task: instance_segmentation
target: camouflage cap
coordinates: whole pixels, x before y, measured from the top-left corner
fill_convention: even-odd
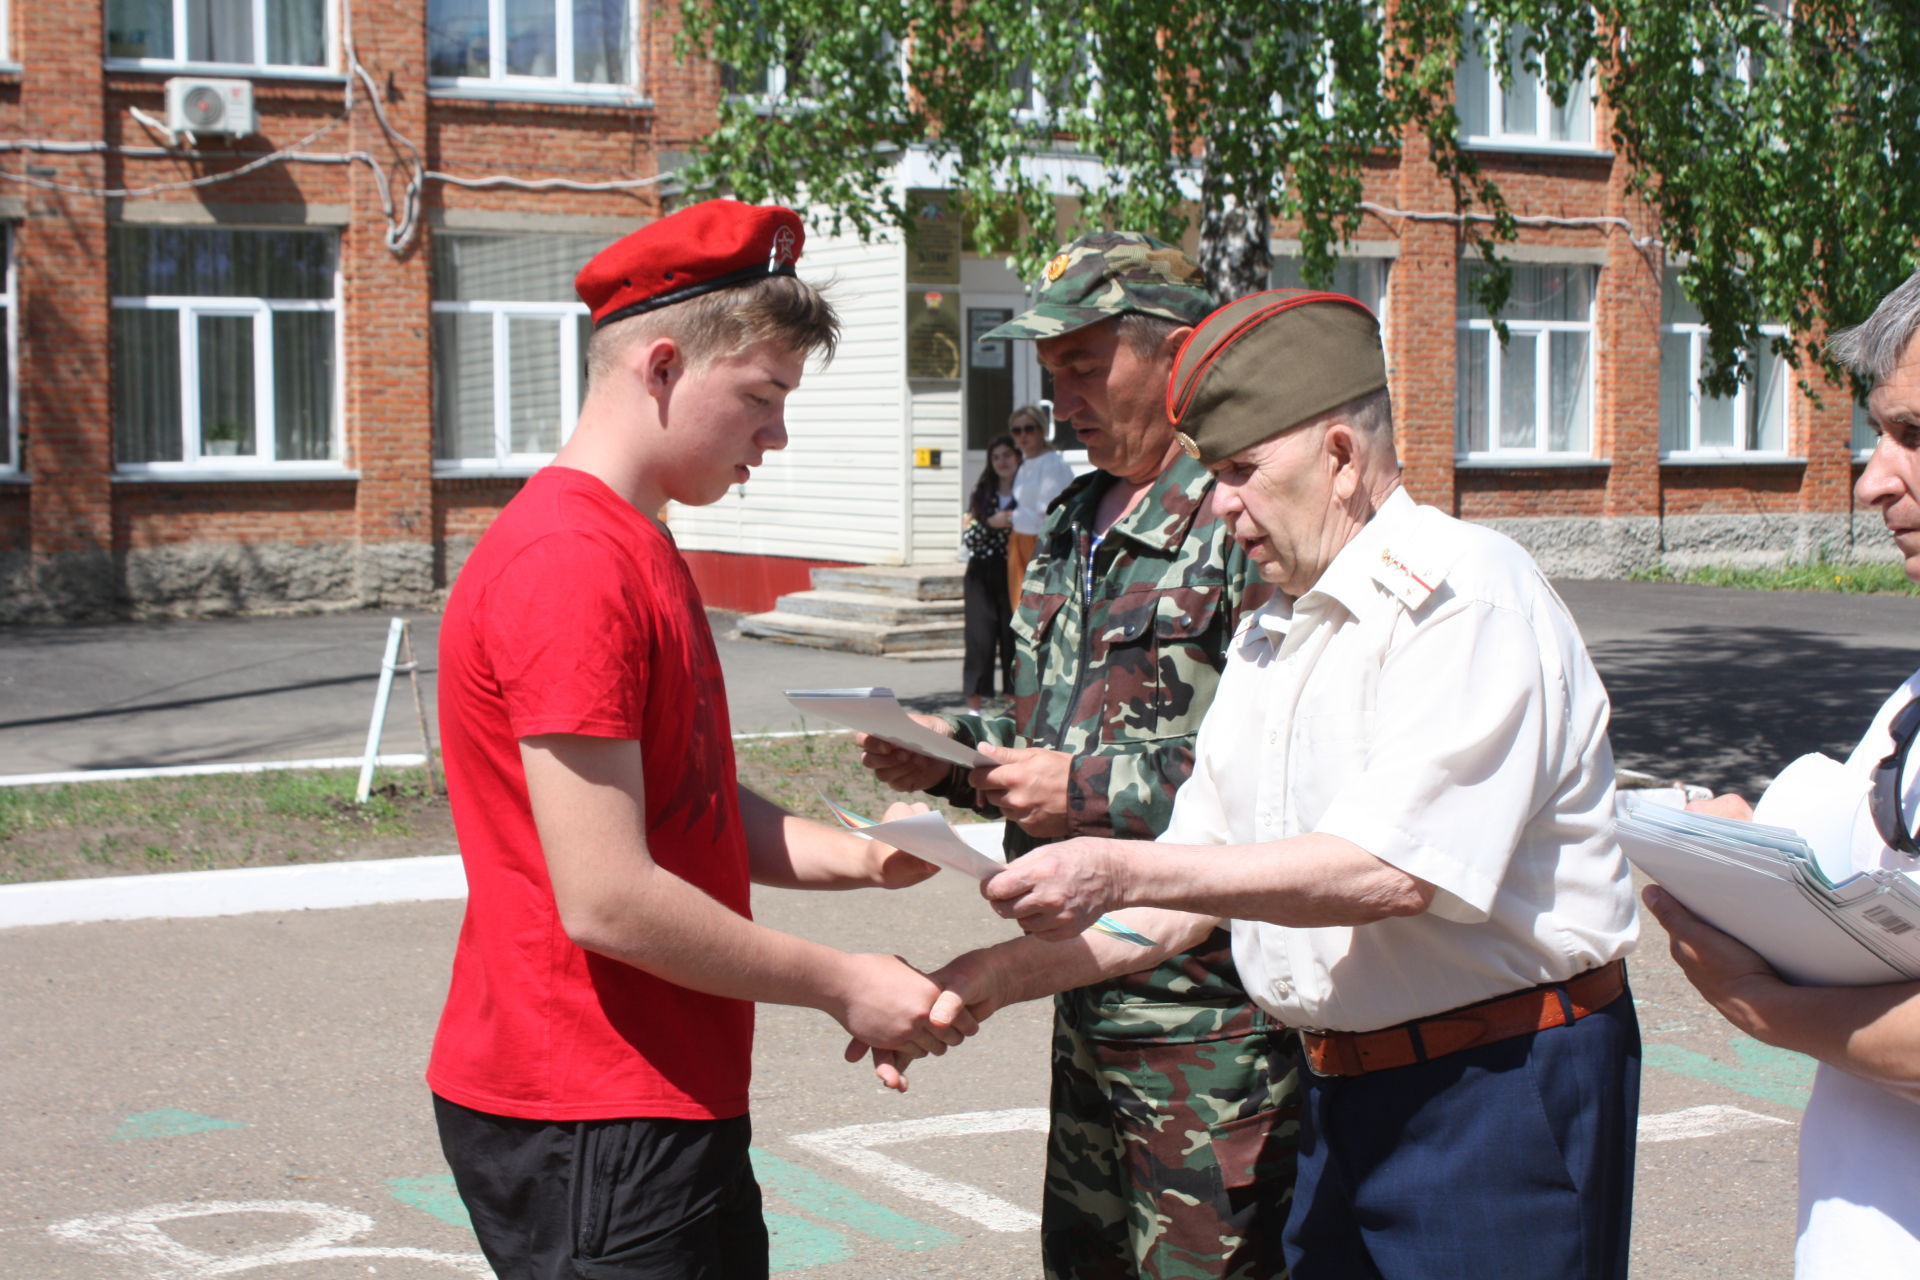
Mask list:
[[[1131,312],[1159,317],[1185,325],[1196,324],[1215,308],[1196,265],[1179,249],[1139,232],[1103,231],[1082,236],[1067,244],[1049,261],[1036,285],[1036,301],[1028,310],[980,337],[978,341],[1051,338]]]

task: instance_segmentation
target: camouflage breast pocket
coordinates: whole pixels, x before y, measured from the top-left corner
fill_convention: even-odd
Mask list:
[[[1102,743],[1131,743],[1194,734],[1213,695],[1224,658],[1223,586],[1216,583],[1126,593],[1112,600],[1095,625],[1090,657],[1104,677],[1105,693],[1101,735]]]

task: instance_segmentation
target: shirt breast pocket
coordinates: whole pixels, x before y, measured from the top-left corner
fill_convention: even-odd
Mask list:
[[[1225,645],[1222,586],[1215,584],[1174,588],[1113,600],[1103,620],[1090,658],[1100,666],[1093,674],[1103,678],[1105,692],[1100,740],[1106,743],[1132,743],[1195,734],[1217,686]]]

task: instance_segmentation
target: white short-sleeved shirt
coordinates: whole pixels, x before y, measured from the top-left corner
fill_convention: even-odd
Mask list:
[[[1799,1165],[1799,1232],[1796,1250],[1797,1280],[1873,1280],[1920,1277],[1920,1097],[1898,1095],[1830,1065],[1821,1064],[1802,1124]],[[1854,806],[1853,870],[1890,868],[1920,879],[1920,863],[1884,845],[1858,792],[1849,794],[1845,802]],[[1863,776],[1892,749],[1888,726],[1895,713],[1920,693],[1918,671],[1882,706],[1845,766]],[[1909,756],[1905,801],[1909,816],[1920,810],[1920,751]]]
[[[1058,452],[1050,449],[1036,457],[1023,459],[1014,479],[1013,495],[1017,504],[1013,512],[1012,531],[1028,536],[1038,536],[1044,525],[1047,506],[1073,479],[1071,467]]]
[[[1638,932],[1627,864],[1612,835],[1613,761],[1607,735],[1609,703],[1571,616],[1526,552],[1506,537],[1420,505],[1396,490],[1302,598],[1276,598],[1243,625],[1199,735],[1195,772],[1178,793],[1164,843],[1253,844],[1316,832],[1339,836],[1440,890],[1429,912],[1355,927],[1289,928],[1243,920],[1232,925],[1236,965],[1254,1000],[1289,1025],[1336,1030],[1372,1030],[1583,972],[1630,952]]]

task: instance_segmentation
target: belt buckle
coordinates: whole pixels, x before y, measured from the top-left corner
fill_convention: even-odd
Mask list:
[[[1312,1048],[1307,1042],[1308,1035],[1324,1036],[1328,1033],[1321,1029],[1296,1027],[1292,1029],[1299,1035],[1301,1047],[1301,1060],[1308,1073],[1316,1078],[1323,1079],[1341,1078],[1340,1073],[1320,1071],[1315,1065]]]

